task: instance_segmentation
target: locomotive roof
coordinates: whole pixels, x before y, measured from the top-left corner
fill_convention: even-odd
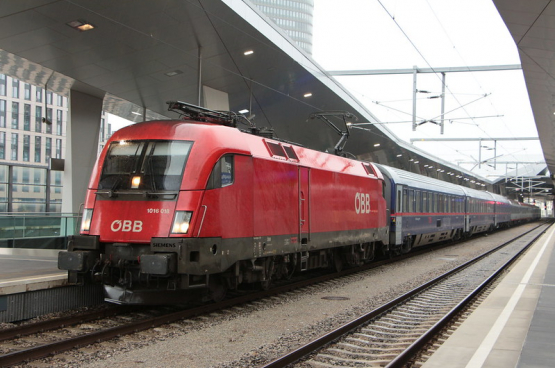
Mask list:
[[[210,123],[186,120],[161,120],[139,123],[123,128],[114,133],[110,141],[153,139],[167,140],[172,139],[179,139],[195,141],[202,140],[210,144],[202,144],[214,148],[203,147],[203,150],[208,150],[212,153],[217,151],[221,154],[228,153],[244,154],[310,167],[356,175],[382,178],[381,173],[371,164],[311,149],[292,143],[245,132],[233,127]],[[192,150],[198,150],[195,144]]]

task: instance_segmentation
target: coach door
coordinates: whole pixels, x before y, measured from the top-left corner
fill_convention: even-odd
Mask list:
[[[303,167],[299,167],[299,238],[302,245],[306,245],[310,240],[310,190],[309,192],[310,184],[310,169]]]

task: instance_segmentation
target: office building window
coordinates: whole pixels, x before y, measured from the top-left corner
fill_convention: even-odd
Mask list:
[[[49,162],[49,160],[52,156],[51,157],[52,151],[52,138],[48,138],[47,136],[46,140],[45,155],[46,162]]]
[[[42,130],[42,107],[40,106],[36,106],[35,119],[35,132],[39,132],[39,134]]]
[[[56,95],[57,101],[57,106],[62,107],[63,107],[63,96],[59,95]]]
[[[36,87],[36,102],[42,102],[43,90],[41,87]]]
[[[104,142],[105,136],[105,131],[104,133],[105,125],[105,119],[103,118],[101,118],[100,127],[100,142]]]
[[[0,159],[5,159],[5,155],[6,137],[6,133],[4,132],[0,132]]]
[[[63,115],[63,111],[61,110],[55,110],[57,111],[56,128],[56,134],[60,136],[62,135],[62,127]]]
[[[0,74],[0,95],[2,96],[6,96],[6,90],[7,90],[6,86],[7,84],[7,80],[6,75],[2,74]]]
[[[51,134],[52,134],[52,108],[47,108],[46,115],[47,122],[46,123],[46,133]]]
[[[17,102],[12,102],[12,129],[19,129],[19,103]]]
[[[18,134],[16,133],[12,133],[11,136],[11,160],[17,161],[18,159]]]
[[[24,167],[26,168],[21,168],[22,174],[22,184],[26,184],[22,186],[22,192],[29,192],[29,185],[27,184],[30,184],[30,168]]]
[[[24,104],[24,130],[26,131],[30,131],[31,110],[31,105],[29,104]]]
[[[29,162],[30,158],[30,136],[28,135],[24,135],[23,142],[23,161],[28,162]]]
[[[44,190],[44,187],[45,183],[43,179],[44,170],[34,168],[36,169],[32,170],[34,171],[34,192],[39,193],[43,190]]]
[[[19,98],[19,87],[20,81],[16,79],[12,79],[12,97],[15,98]]]
[[[61,159],[62,157],[62,140],[60,139],[56,139],[56,157],[57,159]]]
[[[36,163],[40,163],[41,161],[41,146],[42,140],[40,136],[35,136],[35,157],[35,161]]]
[[[0,128],[5,128],[6,126],[6,101],[4,100],[0,100]]]
[[[31,100],[31,85],[29,83],[25,83],[24,86],[24,99],[27,100]]]
[[[46,101],[48,105],[52,105],[53,97],[53,93],[49,91],[46,91]]]

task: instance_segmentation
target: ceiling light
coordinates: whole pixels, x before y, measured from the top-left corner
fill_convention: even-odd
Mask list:
[[[136,115],[141,116],[142,114],[141,113],[132,111],[131,113]]]
[[[246,56],[251,55],[255,52],[252,50],[248,50],[244,52],[245,57]]]
[[[380,145],[380,143],[376,143],[375,145],[374,143],[374,147],[379,147]]]
[[[171,77],[178,75],[183,73],[183,71],[179,70],[175,70],[173,71],[172,71],[165,73],[166,76]]]
[[[238,111],[240,114],[244,114],[249,112],[249,110],[247,109],[243,109]]]
[[[310,93],[306,93],[305,92],[304,97],[307,98],[312,96],[312,93],[308,92]]]
[[[77,30],[82,31],[86,31],[91,30],[95,28],[95,26],[85,20],[79,19],[80,20],[76,20],[66,23],[69,26]]]

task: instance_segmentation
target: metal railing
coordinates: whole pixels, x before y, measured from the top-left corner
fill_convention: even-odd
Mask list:
[[[81,215],[72,213],[0,213],[0,248],[53,249],[65,249],[67,245],[67,237],[78,233],[81,219]]]

